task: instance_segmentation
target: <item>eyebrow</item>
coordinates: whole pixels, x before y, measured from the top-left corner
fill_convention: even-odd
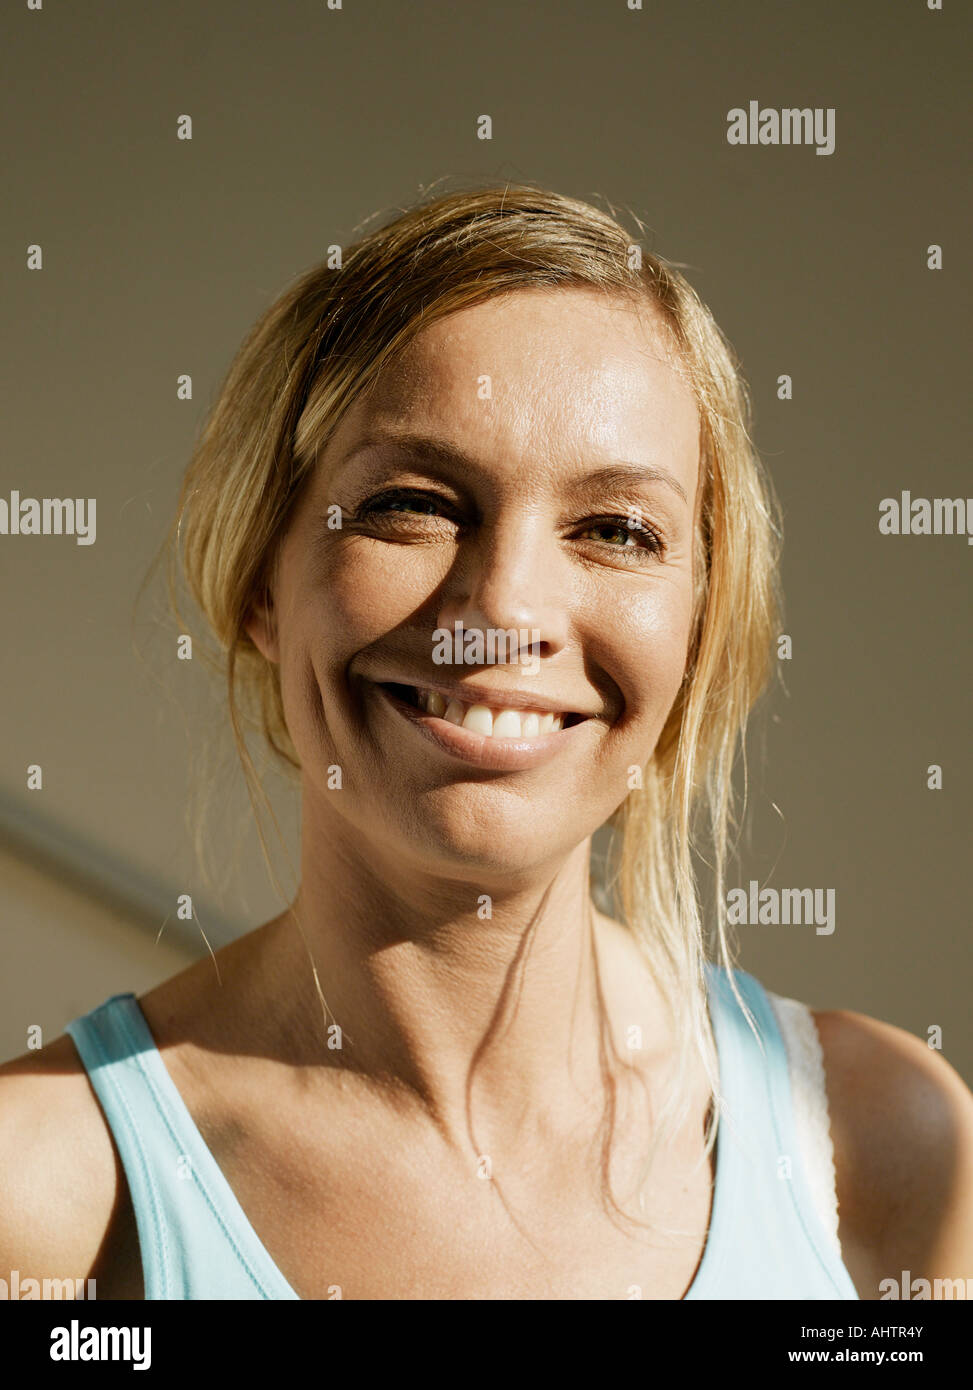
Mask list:
[[[392,429],[372,432],[359,439],[342,459],[339,468],[344,467],[355,455],[368,449],[383,446],[393,446],[428,461],[470,472],[480,471],[483,467],[474,456],[443,439],[405,430]],[[672,489],[684,502],[688,502],[686,491],[676,477],[665,468],[649,465],[628,464],[617,462],[596,468],[569,481],[568,488],[571,493],[578,493],[592,486],[608,489],[625,487],[635,483],[660,483]]]

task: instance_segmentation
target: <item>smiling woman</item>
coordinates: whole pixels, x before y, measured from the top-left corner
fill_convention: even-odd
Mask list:
[[[973,1252],[969,1179],[973,1099],[947,1063],[902,1031],[854,1014],[814,1014],[733,967],[723,906],[704,924],[692,850],[709,859],[722,905],[733,762],[751,709],[767,682],[778,624],[775,505],[750,441],[747,394],[731,350],[687,281],[598,208],[536,188],[509,185],[428,200],[352,246],[340,268],[315,267],[268,309],[237,354],[187,472],[170,551],[223,652],[230,717],[255,806],[261,791],[244,735],[255,727],[299,782],[302,808],[301,879],[295,898],[273,921],[144,996],[116,995],[39,1054],[0,1070],[6,1102],[36,1137],[21,1202],[0,1237],[20,1269],[92,1269],[103,1298],[872,1298],[899,1270],[961,1278]],[[591,892],[591,836],[606,824],[618,832],[620,922],[595,909]],[[81,1136],[82,1172],[51,1242],[38,1195],[67,1190],[67,1132]]]

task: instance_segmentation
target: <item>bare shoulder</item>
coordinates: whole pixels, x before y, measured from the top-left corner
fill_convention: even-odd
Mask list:
[[[121,1158],[100,1104],[70,1035],[63,1034],[41,1049],[0,1065],[0,1280],[16,1269],[21,1279],[96,1279],[98,1298],[142,1297],[142,1270],[136,1218]],[[211,963],[199,961],[153,988],[140,1002],[162,1029],[164,1024],[174,1037],[169,1064],[193,1048],[192,1038],[209,1019],[208,999],[200,986]]]
[[[813,1011],[822,1047],[835,1161],[841,1239],[847,1265],[863,1297],[879,1298],[882,1280],[902,1281],[904,1273],[920,1279],[973,1279],[973,1094],[941,1052],[901,1028],[852,1011]]]
[[[119,1172],[111,1136],[71,1038],[65,1033],[37,1052],[28,1053],[0,1066],[0,1277],[9,1278],[9,1271],[17,1270],[22,1278],[87,1278],[97,1263],[100,1250],[110,1228],[119,1196]]]

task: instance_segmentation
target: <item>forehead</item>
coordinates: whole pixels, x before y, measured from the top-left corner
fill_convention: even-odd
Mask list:
[[[574,288],[517,290],[451,313],[423,328],[390,362],[346,414],[328,452],[352,445],[357,434],[387,426],[405,426],[440,436],[508,464],[571,468],[598,455],[644,462],[661,461],[680,470],[688,494],[695,487],[699,432],[698,406],[685,369],[666,334],[660,310],[648,302],[634,306],[596,290]]]

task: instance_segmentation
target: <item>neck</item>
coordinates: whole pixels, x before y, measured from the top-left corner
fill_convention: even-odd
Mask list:
[[[276,922],[276,1013],[301,1061],[322,1061],[322,1029],[307,1026],[322,1019],[321,997],[326,1005],[325,1021],[341,1028],[341,1046],[323,1055],[330,1065],[359,1075],[397,1097],[417,1100],[445,1131],[468,1134],[471,1107],[484,1119],[515,1128],[526,1120],[571,1123],[603,1101],[612,1044],[630,1023],[644,1023],[649,992],[648,972],[633,942],[620,947],[627,934],[596,912],[590,899],[590,840],[576,847],[560,861],[517,877],[475,869],[452,876],[409,862],[371,842],[332,815],[316,827],[306,801],[301,885],[291,909]],[[321,987],[318,998],[311,963]]]

